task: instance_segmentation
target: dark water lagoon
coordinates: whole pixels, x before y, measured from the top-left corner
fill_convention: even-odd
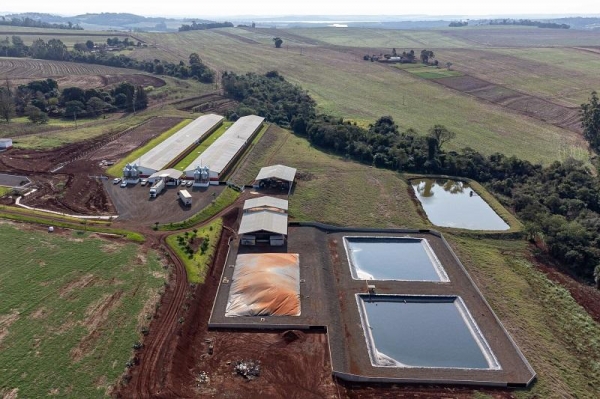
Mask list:
[[[436,179],[411,179],[411,184],[429,219],[436,226],[459,228],[474,230],[507,230],[511,227],[472,189],[468,183],[456,180]]]
[[[498,364],[461,299],[457,297],[416,297],[408,296],[360,295],[358,300],[365,333],[372,363],[377,366],[485,369],[499,369]]]
[[[376,280],[432,281],[448,281],[445,271],[426,240],[418,238],[402,237],[344,237],[345,245],[353,279]]]

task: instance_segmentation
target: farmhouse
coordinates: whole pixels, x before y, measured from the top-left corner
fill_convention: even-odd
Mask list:
[[[197,144],[221,126],[224,119],[221,115],[209,114],[201,116],[155,147],[132,163],[138,165],[138,169],[142,177],[147,177],[157,172],[170,167],[174,165],[187,155]]]
[[[275,246],[280,246],[284,244],[287,235],[288,227],[288,216],[286,213],[267,210],[260,210],[262,211],[248,212],[243,214],[238,232],[240,239],[241,245],[255,245],[258,243],[263,243]]]
[[[274,165],[262,168],[256,178],[256,185],[260,188],[275,188],[279,187],[283,190],[288,190],[289,193],[294,182],[297,169],[282,165]]]
[[[234,163],[237,158],[244,150],[254,137],[260,130],[263,124],[264,118],[254,115],[250,115],[239,119],[220,137],[212,144],[195,160],[188,167],[185,172],[188,178],[193,178],[201,173],[201,167],[209,167],[209,179],[211,184],[217,184],[226,174]]]
[[[3,150],[7,150],[12,148],[13,146],[12,139],[8,138],[2,138],[4,139],[0,139],[0,151]]]

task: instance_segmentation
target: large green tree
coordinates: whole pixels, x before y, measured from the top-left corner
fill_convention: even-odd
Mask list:
[[[443,145],[445,143],[455,138],[456,133],[447,129],[444,125],[437,124],[429,129],[429,137],[437,139],[437,150],[439,151]]]
[[[596,151],[600,150],[600,103],[596,91],[592,91],[589,101],[590,102],[582,104],[580,110],[581,120],[584,136],[592,148]]]
[[[15,114],[15,105],[14,100],[9,89],[7,88],[0,88],[0,117],[9,123],[11,119]]]

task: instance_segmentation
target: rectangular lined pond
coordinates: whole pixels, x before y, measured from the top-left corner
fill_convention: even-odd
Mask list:
[[[449,282],[449,280],[444,269],[426,239],[409,237],[392,237],[382,236],[354,237],[348,236],[343,239],[353,279],[363,280],[388,280]]]
[[[452,368],[475,369],[500,369],[500,366],[461,298],[454,296],[422,296],[376,295],[357,294],[357,300],[372,365],[384,367]]]
[[[476,193],[467,182],[447,179],[413,179],[411,184],[429,219],[436,226],[460,228],[474,230],[507,230],[511,227],[491,208],[489,204]]]

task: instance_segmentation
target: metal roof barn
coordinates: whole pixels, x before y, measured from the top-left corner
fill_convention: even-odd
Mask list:
[[[160,170],[149,176],[150,180],[158,178],[168,178],[176,180],[177,179],[181,178],[183,172],[179,170],[175,169],[167,169],[163,170]]]
[[[297,169],[283,165],[271,165],[273,166],[262,167],[256,179],[256,180],[273,179],[286,180],[284,181],[293,182],[294,180]]]
[[[249,199],[245,201],[243,209],[244,211],[259,210],[270,209],[281,210],[287,212],[288,210],[288,201],[283,199],[278,198],[269,196],[260,197]]]
[[[195,169],[199,166],[209,166],[211,173],[211,178],[215,178],[220,177],[221,173],[226,169],[239,153],[247,144],[262,125],[264,118],[254,115],[249,115],[239,119],[220,137],[211,145],[195,160],[190,164],[186,170],[186,175],[191,178]]]
[[[259,254],[242,254],[237,256],[236,262],[225,313],[225,317],[240,316],[297,316],[301,315],[300,287],[299,254],[279,253],[263,253]]]
[[[168,138],[133,162],[138,165],[142,173],[146,175],[151,174],[166,167],[194,144],[197,143],[210,133],[217,127],[221,125],[224,117],[213,114],[209,114],[201,116]]]
[[[287,235],[287,231],[288,215],[284,213],[268,211],[259,211],[257,212],[243,213],[238,233],[239,235],[263,231],[276,234]]]

